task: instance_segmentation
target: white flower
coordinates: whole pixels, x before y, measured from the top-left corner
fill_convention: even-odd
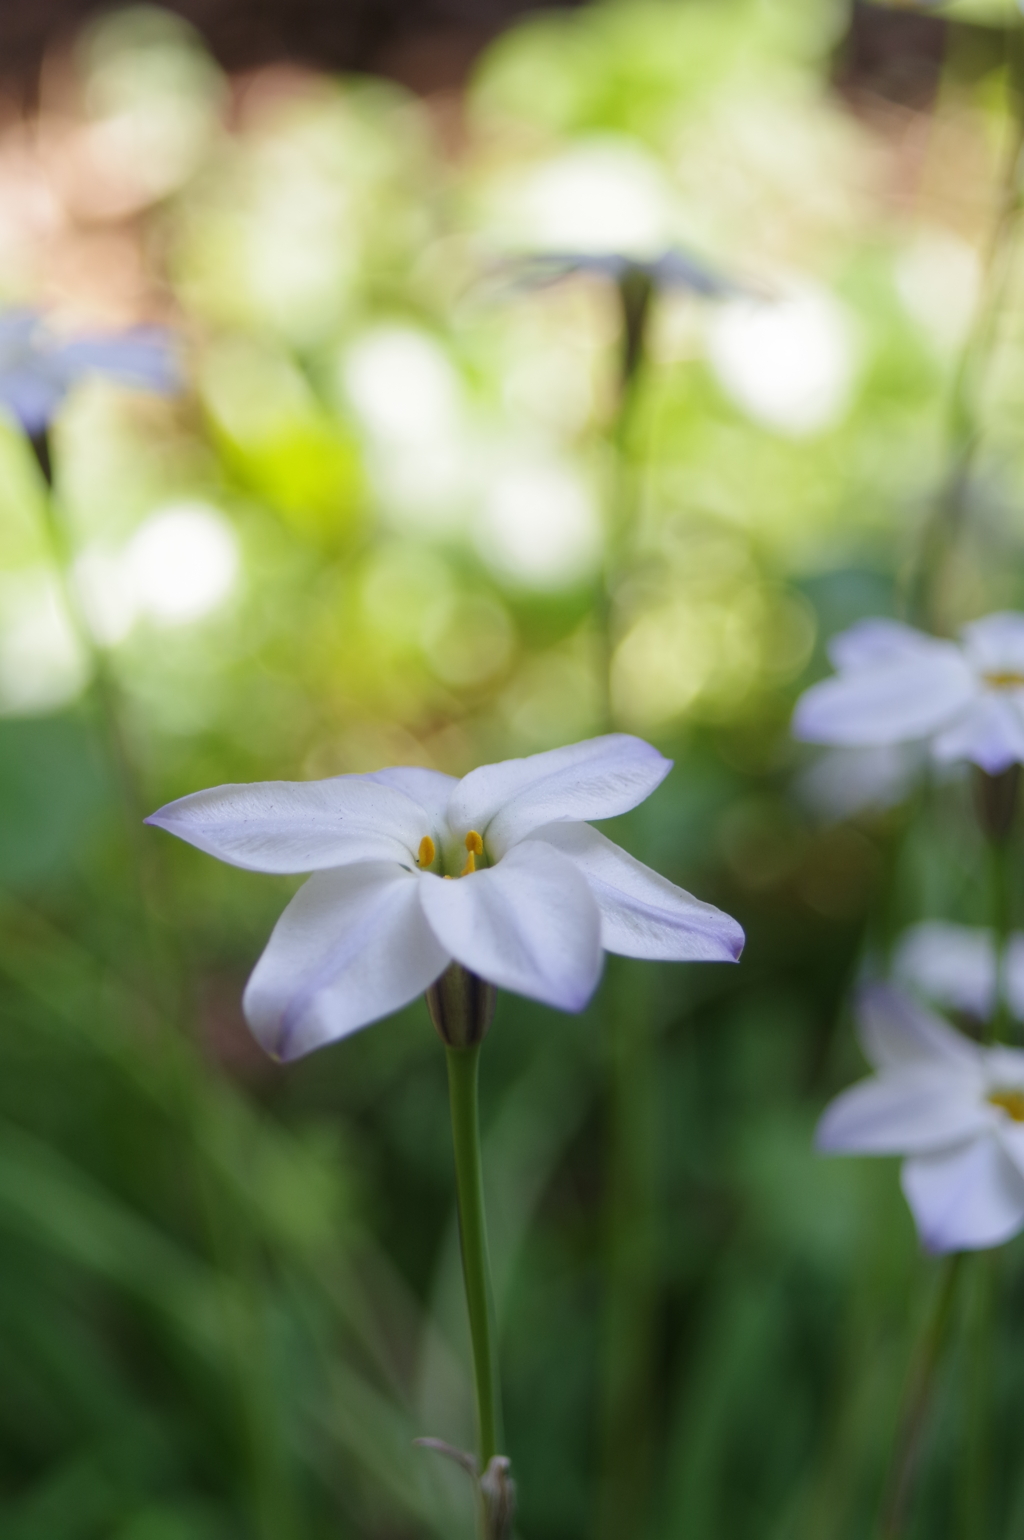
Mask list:
[[[879,984],[864,992],[859,1007],[859,1031],[862,1047],[877,1074],[840,1094],[824,1112],[817,1131],[817,1147],[826,1152],[905,1156],[900,1179],[924,1245],[935,1253],[997,1246],[1024,1227],[1024,1051],[1000,1046],[982,1047],[891,986]]]
[[[315,872],[283,913],[245,991],[243,1006],[256,1038],[275,1056],[290,1060],[396,1010],[427,989],[453,959],[487,981],[566,1010],[581,1010],[598,984],[603,949],[634,957],[705,961],[736,961],[744,935],[734,920],[642,865],[585,822],[624,813],[649,796],[672,767],[653,747],[632,736],[615,734],[517,760],[481,767],[459,780],[432,770],[402,767],[305,783],[274,782],[216,787],[174,801],[147,820],[233,865],[271,873]]]
[[[901,937],[893,956],[893,975],[899,982],[910,985],[940,1007],[965,1012],[981,1021],[988,1019],[994,1009],[997,977],[996,950],[992,931],[939,920],[925,920],[909,928]],[[1007,939],[1004,986],[1007,1006],[1014,1019],[1024,1019],[1024,934],[1017,932]]]
[[[173,391],[179,383],[177,366],[168,334],[159,327],[141,327],[118,334],[79,337],[63,341],[47,329],[40,315],[28,310],[12,310],[0,315],[0,403],[31,438],[44,432],[71,387],[86,374],[102,374],[126,384],[161,393]]]
[[[799,700],[792,725],[795,736],[809,741],[850,746],[875,746],[926,740],[938,761],[969,759],[993,775],[1024,759],[1024,614],[1008,612],[990,615],[963,628],[960,643],[935,638],[898,622],[881,619],[864,620],[833,640],[828,651],[839,675],[812,686]]]

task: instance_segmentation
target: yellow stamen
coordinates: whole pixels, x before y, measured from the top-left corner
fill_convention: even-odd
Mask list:
[[[424,868],[430,867],[434,862],[436,854],[436,848],[433,840],[429,835],[425,835],[420,842],[418,857],[418,864]]]
[[[466,862],[459,876],[464,876],[474,873],[476,869],[475,857],[483,854],[483,839],[477,831],[471,830],[465,835],[465,845],[468,853]]]
[[[986,683],[996,689],[1024,688],[1024,674],[1018,671],[1009,670],[988,672],[983,676]]]
[[[1015,1122],[1024,1123],[1024,1089],[1006,1089],[992,1092],[988,1095],[987,1099],[990,1103],[1003,1109]]]

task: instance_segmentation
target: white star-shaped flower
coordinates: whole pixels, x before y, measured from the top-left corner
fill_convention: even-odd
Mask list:
[[[453,960],[488,982],[572,1012],[583,1008],[597,984],[604,950],[635,957],[701,961],[736,961],[744,941],[738,923],[641,864],[586,822],[625,813],[656,790],[672,763],[635,736],[614,734],[521,759],[480,767],[460,780],[428,769],[402,767],[305,783],[274,782],[216,787],[174,801],[146,820],[233,865],[271,873],[314,872],[283,913],[245,991],[243,1006],[256,1037],[274,1056],[290,1060],[400,1008],[429,987]]]
[[[840,1094],[826,1109],[817,1129],[817,1147],[826,1152],[905,1156],[900,1179],[924,1246],[934,1252],[980,1249],[1001,1244],[1024,1227],[1024,1050],[978,1044],[890,985],[877,985],[864,992],[859,1005],[859,1035],[865,1055],[877,1073]]]
[[[871,619],[860,622],[830,642],[829,654],[838,674],[813,686],[799,699],[793,721],[794,735],[807,741],[850,746],[880,746],[924,740],[938,761],[969,759],[993,776],[1024,759],[1024,613],[994,613],[963,628],[960,643],[933,637],[894,620]]]

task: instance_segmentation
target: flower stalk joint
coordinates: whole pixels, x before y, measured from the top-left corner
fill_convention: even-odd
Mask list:
[[[494,1015],[497,993],[494,986],[456,962],[452,962],[426,992],[426,999],[432,1022],[446,1046],[454,1048],[467,1048],[480,1043],[491,1025]]]

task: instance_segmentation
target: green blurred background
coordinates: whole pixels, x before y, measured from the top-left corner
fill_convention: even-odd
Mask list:
[[[827,637],[862,614],[897,612],[921,527],[945,475],[948,396],[979,296],[1013,128],[1005,49],[1013,8],[963,4],[925,35],[923,73],[857,75],[857,39],[871,8],[824,0],[626,0],[523,20],[479,54],[464,88],[413,96],[391,81],[284,66],[226,75],[184,21],[152,8],[109,13],[48,60],[31,117],[9,105],[0,127],[0,297],[48,307],[67,328],[163,321],[182,335],[189,386],[170,401],[90,382],[74,392],[55,427],[58,510],[72,554],[69,573],[54,565],[35,462],[13,426],[0,428],[0,1526],[4,1540],[460,1540],[473,1532],[470,1483],[411,1439],[473,1440],[443,1056],[422,1004],[285,1070],[250,1042],[238,1005],[245,979],[294,883],[229,869],[139,824],[161,802],[209,784],[429,764],[453,773],[618,727],[644,735],[677,761],[663,789],[613,831],[638,857],[740,918],[750,939],[740,968],[610,963],[597,999],[578,1019],[504,996],[482,1061],[485,1161],[511,1454],[527,1540],[849,1540],[869,1536],[910,1349],[932,1277],[899,1194],[895,1162],[819,1161],[810,1140],[823,1101],[862,1071],[844,1002],[864,960],[922,915],[982,921],[981,860],[965,784],[954,778],[901,805],[908,764],[798,750],[786,727],[795,693],[824,670]],[[986,390],[965,535],[942,598],[951,623],[1024,602],[1024,308],[1011,271]],[[617,421],[620,322],[615,285],[590,272],[531,287],[509,259],[543,250],[653,255],[673,244],[697,255],[745,291],[722,301],[659,293],[627,424]],[[1024,1537],[1022,1261],[1019,1243],[1003,1253],[992,1431],[993,1535]],[[917,1535],[955,1535],[966,1372],[953,1349],[929,1438]],[[626,527],[608,544],[626,483]],[[68,580],[90,634],[68,613]],[[604,624],[613,649],[606,707]]]

